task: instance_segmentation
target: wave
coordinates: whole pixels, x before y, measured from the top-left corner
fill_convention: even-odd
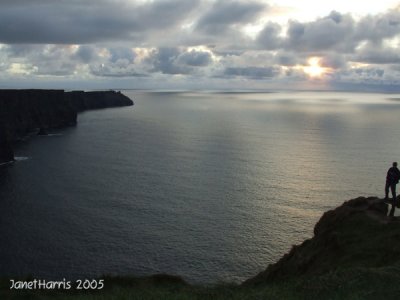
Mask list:
[[[57,136],[61,136],[64,134],[58,133],[51,133],[53,134],[38,135],[40,137],[48,137]]]
[[[15,161],[7,161],[9,162],[0,163],[0,166],[8,165],[13,163]]]
[[[13,158],[15,159],[13,160],[18,161],[24,161],[29,159],[29,157],[19,156]]]

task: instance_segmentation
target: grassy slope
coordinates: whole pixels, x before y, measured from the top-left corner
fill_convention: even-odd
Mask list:
[[[2,288],[0,294],[0,299],[51,299],[68,300],[73,299],[82,300],[135,299],[140,300],[161,299],[170,300],[215,299],[226,300],[231,299],[235,300],[286,299],[333,299],[337,300],[346,299],[362,300],[367,299],[400,299],[400,263],[390,267],[378,268],[354,268],[337,270],[320,276],[271,284],[266,286],[252,287],[230,286],[200,287],[178,284],[158,284],[142,279],[126,278],[121,282],[112,282],[104,291],[89,293],[75,293],[70,291],[55,293],[16,291],[9,292]]]

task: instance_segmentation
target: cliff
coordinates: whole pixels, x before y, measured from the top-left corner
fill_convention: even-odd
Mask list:
[[[289,253],[285,255],[276,263],[271,265],[264,271],[245,282],[243,286],[256,286],[291,280],[307,280],[339,272],[355,272],[355,270],[373,271],[380,270],[400,264],[400,219],[388,216],[388,205],[376,197],[365,198],[361,197],[346,202],[334,210],[326,212],[315,226],[313,238],[305,241],[300,246],[294,246]]]
[[[98,109],[111,107],[128,106],[133,105],[133,102],[127,97],[120,92],[110,91],[97,91],[91,92],[75,91],[65,93],[65,96],[68,100],[75,111],[79,112],[92,109]]]
[[[47,129],[59,128],[67,126],[75,125],[77,121],[77,113],[85,110],[112,107],[125,106],[133,105],[133,102],[127,97],[119,92],[110,91],[92,92],[74,91],[76,92],[65,92],[62,90],[0,90],[0,163],[8,162],[14,160],[13,150],[13,146],[16,141],[27,134],[32,131],[39,130],[39,133],[46,133]]]

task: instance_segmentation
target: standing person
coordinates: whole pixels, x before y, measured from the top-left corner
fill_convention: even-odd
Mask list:
[[[395,201],[396,197],[396,184],[399,183],[400,175],[400,171],[397,167],[397,162],[393,162],[392,166],[387,172],[385,190],[385,199],[388,199],[389,191],[389,187],[391,190],[392,196]]]
[[[387,172],[385,190],[385,199],[388,199],[389,193],[389,187],[393,198],[392,209],[394,213],[394,208],[396,204],[396,184],[399,183],[400,175],[400,171],[397,167],[397,162],[393,162],[392,166]]]

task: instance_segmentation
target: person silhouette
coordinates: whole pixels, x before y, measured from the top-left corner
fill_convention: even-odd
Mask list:
[[[397,162],[393,162],[391,167],[387,172],[385,188],[385,200],[388,200],[389,196],[389,189],[391,190],[392,198],[393,198],[392,203],[392,208],[389,215],[393,216],[394,215],[394,211],[396,204],[396,184],[399,183],[400,175],[400,171],[397,167]]]

